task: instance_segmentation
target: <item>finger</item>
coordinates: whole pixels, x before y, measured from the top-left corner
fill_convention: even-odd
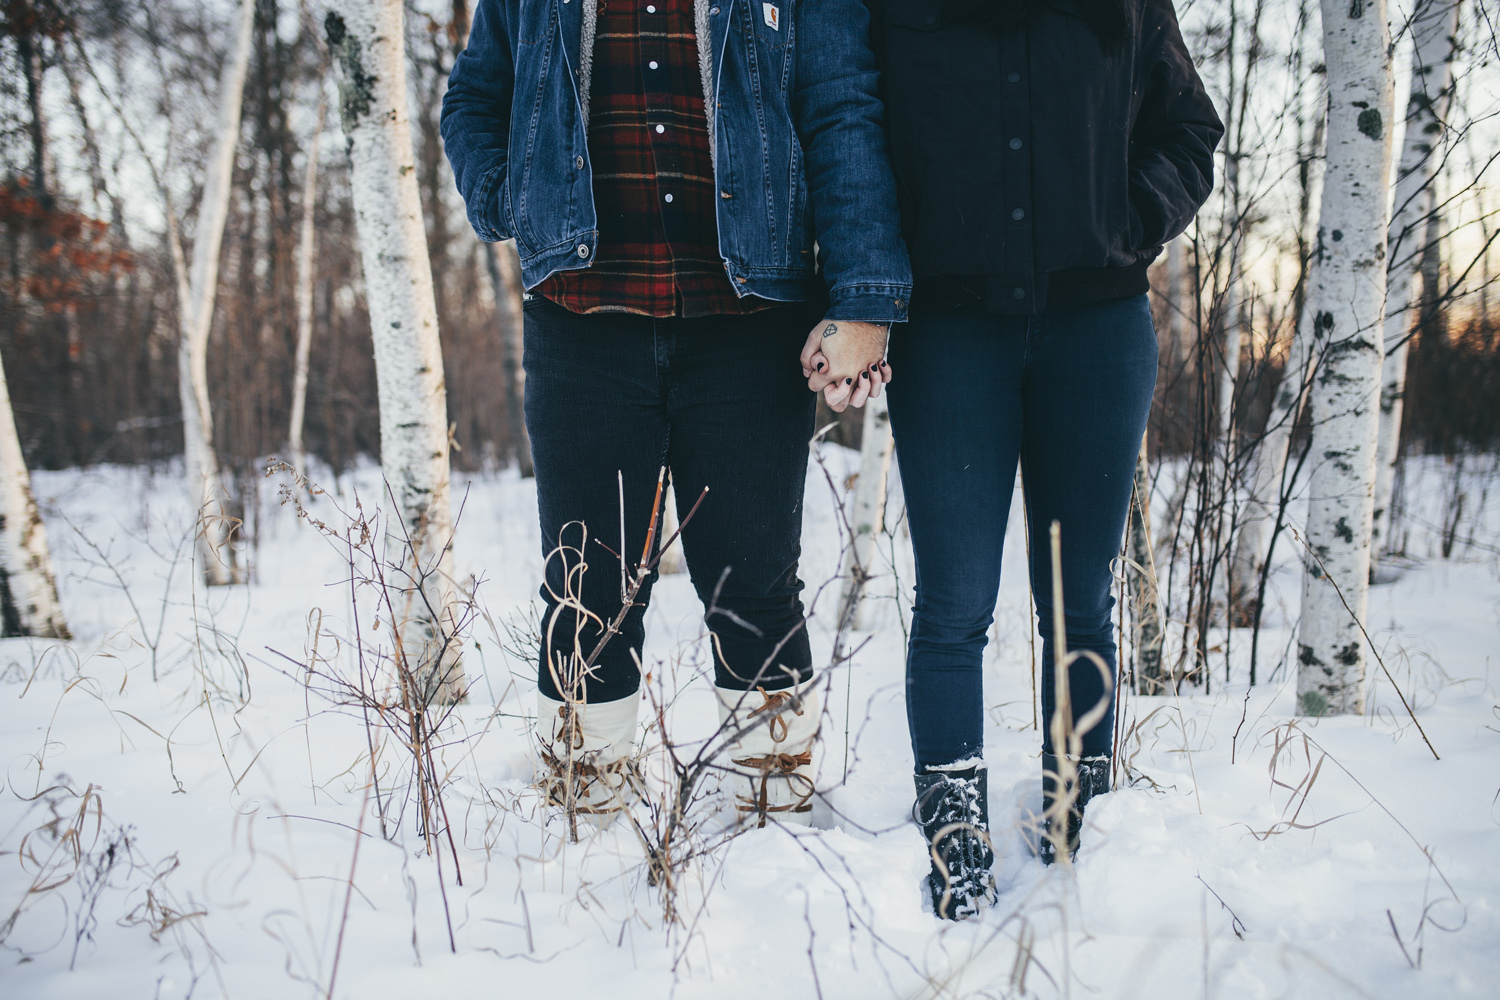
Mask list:
[[[813,360],[813,355],[818,352],[821,344],[823,324],[821,322],[813,327],[805,341],[800,357],[802,368],[810,372],[816,370]]]
[[[892,380],[893,374],[893,370],[887,360],[882,359],[879,365],[879,369],[883,383],[888,383]]]
[[[835,381],[830,373],[831,364],[821,351],[817,351],[809,358],[811,369],[806,373],[809,377],[809,387],[814,391],[818,391]]]
[[[878,364],[875,369],[871,373],[869,394],[869,398],[873,399],[879,397],[884,385],[884,381],[880,376]]]
[[[831,384],[824,389],[825,400],[830,408],[836,412],[842,412],[848,404],[849,398],[853,390],[853,378],[845,378],[844,380]]]
[[[854,382],[849,404],[854,407],[859,408],[863,407],[870,395],[871,383],[870,372],[866,369],[860,373],[859,377]]]

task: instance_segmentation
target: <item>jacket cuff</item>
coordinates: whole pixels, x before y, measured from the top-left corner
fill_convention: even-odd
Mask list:
[[[826,318],[855,322],[887,323],[906,322],[911,292],[911,285],[855,285],[836,287],[830,291],[831,304]]]
[[[480,240],[487,242],[500,242],[510,237],[506,230],[505,214],[502,202],[505,194],[506,176],[506,165],[503,161],[490,169],[483,177],[469,212],[471,224]]]

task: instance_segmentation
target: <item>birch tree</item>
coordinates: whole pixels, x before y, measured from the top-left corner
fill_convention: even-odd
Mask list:
[[[1316,261],[1308,245],[1313,185],[1312,166],[1322,147],[1326,123],[1324,101],[1319,99],[1310,134],[1304,143],[1302,101],[1297,101],[1298,197],[1295,226],[1299,262],[1307,269],[1294,292],[1293,310],[1294,322],[1282,375],[1257,446],[1248,463],[1246,500],[1234,551],[1232,573],[1239,580],[1256,582],[1255,605],[1248,609],[1254,622],[1261,620],[1261,582],[1266,575],[1272,540],[1267,539],[1267,529],[1283,514],[1289,488],[1288,463],[1292,433],[1303,410],[1315,360],[1307,349],[1312,338],[1313,311],[1306,301]],[[1304,1],[1299,7],[1298,34],[1292,66],[1299,75],[1303,73],[1304,27],[1309,21]],[[1255,678],[1256,664],[1252,653],[1251,678]]]
[[[510,441],[522,478],[528,478],[534,475],[529,439],[523,415],[524,377],[517,362],[520,341],[519,334],[523,326],[521,274],[518,253],[514,241],[484,243],[486,263],[492,285],[496,308],[497,342],[502,364],[503,388]]]
[[[868,400],[864,407],[860,469],[856,481],[850,517],[851,543],[845,553],[842,574],[845,579],[838,619],[841,630],[866,628],[868,619],[864,598],[867,583],[873,572],[877,540],[882,530],[888,477],[893,453],[893,440],[885,393]]]
[[[446,395],[430,261],[427,250],[408,113],[402,0],[337,0],[324,19],[325,39],[340,69],[340,117],[347,140],[353,198],[374,345],[379,402],[382,468],[396,506],[395,517],[387,520],[387,542],[396,570],[386,582],[403,590],[397,605],[406,607],[397,627],[402,649],[422,685],[422,703],[449,703],[463,698],[464,678],[454,639],[455,608]]]
[[[182,407],[185,463],[188,487],[194,499],[199,521],[198,550],[206,582],[212,586],[236,583],[233,549],[228,543],[230,522],[213,441],[213,420],[207,382],[207,345],[213,317],[223,233],[229,207],[231,181],[240,128],[243,88],[250,56],[255,0],[243,0],[235,27],[235,36],[220,75],[214,145],[207,164],[190,268],[185,273],[171,209],[168,218],[174,262],[178,274],[180,338],[178,356],[179,393]]]
[[[1164,694],[1167,686],[1162,669],[1162,651],[1164,636],[1159,602],[1158,583],[1152,548],[1149,499],[1151,484],[1147,447],[1148,434],[1143,439],[1136,466],[1126,540],[1127,569],[1126,575],[1130,591],[1134,646],[1134,669],[1137,694]]]
[[[30,635],[63,639],[70,638],[57,594],[56,579],[45,528],[38,511],[31,488],[29,474],[19,440],[3,366],[0,366],[0,635]]]
[[[1317,259],[1312,295],[1314,348],[1321,358],[1310,388],[1315,463],[1311,476],[1298,648],[1298,709],[1305,715],[1360,713],[1363,709],[1364,645],[1361,632],[1368,591],[1385,288],[1389,174],[1394,93],[1385,0],[1321,0],[1322,24],[1328,91],[1326,165],[1320,208]]]
[[[1384,337],[1386,353],[1381,380],[1377,470],[1372,539],[1372,560],[1378,559],[1381,547],[1389,542],[1390,507],[1402,418],[1409,330],[1417,285],[1415,278],[1426,248],[1427,222],[1435,206],[1435,175],[1439,159],[1437,148],[1443,135],[1453,94],[1453,64],[1457,55],[1458,0],[1422,0],[1414,14],[1411,82],[1404,137],[1395,186],[1394,211],[1389,230],[1390,259]]]
[[[315,226],[319,146],[326,121],[327,101],[321,87],[314,130],[308,146],[302,193],[303,198],[299,248],[296,300],[298,322],[288,444],[294,467],[306,476],[306,453],[303,438],[312,328]]]

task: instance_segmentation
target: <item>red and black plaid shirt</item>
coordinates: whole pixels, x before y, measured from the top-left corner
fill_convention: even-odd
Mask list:
[[[537,292],[574,313],[625,312],[655,317],[735,314],[775,305],[760,298],[735,296],[720,256],[716,223],[717,202],[691,0],[598,0],[599,12],[593,56],[588,135],[599,235],[593,263],[589,268],[555,274],[540,285]]]

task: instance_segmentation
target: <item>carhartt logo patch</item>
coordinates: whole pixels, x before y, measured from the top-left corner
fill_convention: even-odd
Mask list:
[[[775,30],[779,31],[779,7],[770,3],[762,3],[763,15],[765,24]]]

